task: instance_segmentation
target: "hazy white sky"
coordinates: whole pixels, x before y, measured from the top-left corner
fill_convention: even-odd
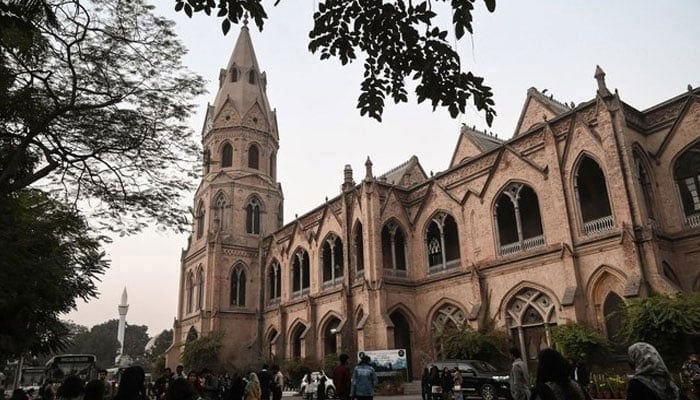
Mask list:
[[[512,1],[498,0],[495,14],[488,13],[478,1],[474,35],[457,42],[464,67],[486,78],[486,84],[493,87],[498,115],[491,130],[502,138],[511,138],[528,88],[546,89],[560,101],[580,103],[594,98],[596,86],[593,74],[597,63],[606,71],[608,88],[619,88],[621,99],[642,110],[685,91],[688,84],[700,86],[700,0],[660,1],[656,0]],[[388,104],[381,123],[359,116],[356,106],[362,69],[361,63],[344,67],[334,60],[321,62],[306,49],[316,1],[282,0],[278,7],[272,7],[273,1],[264,1],[270,15],[263,32],[251,29],[258,60],[268,79],[268,98],[277,112],[280,136],[277,173],[285,193],[285,222],[338,194],[345,164],[352,164],[356,179],[363,176],[365,158],[370,155],[377,175],[416,154],[427,172],[447,169],[462,122],[485,129],[484,117],[473,110],[455,120],[444,110],[433,111],[428,104],[416,105],[412,96],[407,104]],[[176,311],[181,249],[186,245],[186,236],[149,231],[133,237],[118,238],[106,248],[113,263],[99,285],[101,296],[67,316],[75,322],[89,326],[116,317],[122,288],[128,287],[130,308],[127,318],[128,323],[149,325],[151,335],[171,327]],[[199,14],[191,20],[181,13],[173,12],[174,0],[154,0],[157,12],[176,21],[178,34],[190,51],[183,62],[208,80],[209,94],[199,98],[200,110],[190,124],[199,135],[205,107],[216,93],[219,69],[227,62],[240,29],[236,27],[224,38],[219,21]]]

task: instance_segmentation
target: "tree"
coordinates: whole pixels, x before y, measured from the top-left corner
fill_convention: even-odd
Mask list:
[[[186,51],[176,38],[172,22],[152,14],[153,7],[143,1],[79,0],[0,0],[0,198],[37,183],[52,190],[61,190],[67,200],[75,204],[82,200],[91,200],[92,216],[100,217],[101,227],[127,233],[139,230],[152,221],[182,230],[187,226],[181,198],[184,189],[192,189],[196,175],[193,170],[199,151],[187,122],[194,109],[192,99],[203,92],[203,79],[182,67],[181,58]]]
[[[188,370],[200,371],[205,368],[212,370],[219,369],[221,364],[219,358],[224,332],[218,331],[205,336],[200,337],[196,339],[188,341],[184,346],[182,357],[183,366]]]
[[[700,292],[691,294],[680,294],[675,296],[663,295],[654,295],[646,298],[629,301],[621,311],[622,321],[622,327],[620,333],[620,339],[624,340],[629,344],[640,341],[649,343],[656,347],[659,352],[664,358],[680,360],[691,335],[696,335],[700,330]]]
[[[576,358],[588,362],[599,360],[609,352],[609,343],[602,335],[586,326],[578,324],[570,323],[571,324],[560,325],[552,327],[550,332],[557,349],[567,358]]]
[[[165,353],[172,344],[173,342],[173,329],[163,330],[156,338],[153,347],[148,351],[148,355],[150,366],[152,371],[159,373],[165,368]]]
[[[360,112],[380,121],[386,97],[390,97],[395,103],[407,102],[406,79],[417,81],[415,90],[418,104],[429,99],[434,109],[438,106],[446,107],[453,118],[464,112],[470,96],[477,109],[483,111],[489,126],[496,114],[491,89],[483,83],[483,79],[470,72],[463,72],[461,58],[448,41],[448,32],[436,24],[439,19],[437,9],[447,1],[415,0],[325,0],[318,3],[318,10],[313,14],[314,26],[310,33],[309,51],[319,54],[321,60],[337,57],[343,65],[358,59],[358,53],[364,53],[364,75],[358,100]],[[176,0],[175,10],[184,12],[190,17],[197,12],[204,12],[209,16],[217,7],[223,33],[229,33],[230,27],[250,15],[261,30],[267,15],[261,0]],[[476,0],[453,1],[449,4],[455,36],[459,40],[468,32],[473,33],[472,19]],[[495,0],[483,0],[489,12],[495,11]]]
[[[442,358],[467,359],[477,359],[492,362],[498,362],[506,356],[509,341],[505,333],[499,331],[487,329],[475,331],[466,322],[457,327],[445,327],[443,331],[438,333],[433,339],[436,344],[441,350]]]
[[[89,234],[88,223],[74,208],[67,207],[41,191],[25,189],[0,197],[0,246],[3,250],[3,255],[0,259],[0,356],[17,356],[27,353],[38,355],[61,350],[67,346],[71,328],[60,320],[59,316],[76,308],[76,299],[89,300],[98,295],[95,282],[109,264],[100,246],[105,238]]]
[[[71,353],[80,353],[95,354],[99,365],[104,368],[113,366],[119,349],[119,343],[117,339],[118,319],[113,319],[94,326],[89,331],[80,333],[76,335],[72,338],[72,345],[66,350]],[[149,340],[147,333],[147,326],[143,325],[135,325],[127,324],[125,330],[124,343],[124,354],[130,356],[133,360],[141,361],[145,354],[145,347]]]

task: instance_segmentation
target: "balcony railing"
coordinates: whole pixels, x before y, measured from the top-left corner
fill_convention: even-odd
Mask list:
[[[341,276],[333,279],[329,280],[323,282],[323,288],[325,289],[336,286],[342,283],[343,279],[343,277]]]
[[[583,233],[586,235],[591,235],[601,233],[612,229],[614,225],[614,221],[612,216],[607,216],[601,218],[584,223],[583,228]]]
[[[535,237],[524,239],[523,242],[518,242],[505,245],[501,246],[499,253],[501,256],[505,256],[517,253],[523,251],[527,251],[539,247],[546,245],[543,234]]]
[[[444,264],[438,264],[431,266],[430,265],[427,273],[432,274],[458,267],[460,264],[460,258],[452,260],[446,262],[444,266],[442,265]]]
[[[696,214],[694,214],[686,217],[686,225],[691,228],[695,228],[700,227],[700,213]]]

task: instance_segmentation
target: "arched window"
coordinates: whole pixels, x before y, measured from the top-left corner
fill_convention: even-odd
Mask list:
[[[233,66],[231,70],[231,82],[237,82],[239,79],[239,69],[238,71],[237,67]]]
[[[605,321],[606,331],[608,339],[612,341],[619,340],[619,336],[622,326],[622,317],[621,312],[624,306],[624,302],[620,296],[613,292],[610,292],[606,297],[603,306],[603,313],[605,317]]]
[[[655,218],[652,195],[653,191],[651,183],[645,164],[639,155],[635,151],[634,155],[634,159],[637,175],[637,180],[642,193],[645,210],[649,219],[654,220]]]
[[[246,288],[246,275],[243,266],[238,265],[232,269],[231,276],[230,303],[232,306],[243,307],[245,306]]]
[[[277,154],[273,153],[270,155],[269,164],[269,174],[273,180],[276,179],[276,155]]]
[[[362,225],[359,221],[356,226],[354,238],[355,263],[356,267],[356,272],[358,276],[364,275],[364,250],[363,233],[363,229]]]
[[[308,253],[303,249],[299,249],[292,257],[292,283],[293,297],[298,297],[306,293],[308,293],[310,285],[310,264]]]
[[[443,340],[440,340],[441,336],[458,332],[464,325],[466,318],[465,313],[457,306],[448,303],[441,306],[433,316],[432,325],[431,327],[433,340],[436,346],[435,351],[437,355],[444,357],[444,353]]]
[[[296,328],[293,330],[292,339],[292,350],[291,355],[293,359],[301,359],[305,354],[304,343],[306,328],[303,324],[298,324]]]
[[[271,302],[278,301],[281,297],[281,271],[279,263],[277,261],[273,261],[269,268],[268,273],[268,279],[269,299]]]
[[[190,314],[193,310],[194,288],[194,277],[191,271],[187,276],[186,285],[186,312]]]
[[[246,232],[252,234],[260,234],[260,204],[257,198],[253,197],[249,202],[246,208]]]
[[[204,304],[204,285],[205,283],[204,278],[204,274],[202,269],[200,269],[198,273],[197,288],[197,307],[199,310],[203,309]]]
[[[277,223],[277,227],[280,228],[283,226],[283,223],[284,219],[283,217],[284,213],[283,204],[281,201],[278,206]]]
[[[537,195],[529,186],[521,183],[511,183],[500,193],[495,206],[495,222],[497,227],[499,244],[499,254],[503,256],[545,245]]]
[[[321,259],[323,278],[323,287],[329,287],[341,283],[343,275],[343,257],[342,242],[339,237],[331,233],[324,242],[322,248],[321,255]]]
[[[198,339],[199,335],[197,331],[194,327],[190,327],[190,328],[188,331],[186,338],[186,343],[188,343],[190,342]]]
[[[275,349],[275,345],[277,341],[279,333],[276,329],[272,329],[268,335],[267,337],[268,349],[267,355],[268,359],[272,359],[275,357],[276,353]]]
[[[338,345],[339,333],[338,328],[341,322],[337,317],[331,317],[324,325],[322,330],[323,354],[324,357],[331,355],[335,355],[338,350]]]
[[[458,266],[460,257],[458,232],[456,223],[454,219],[451,215],[440,212],[435,215],[431,220],[426,231],[426,242],[428,257],[429,272],[435,272]]]
[[[195,214],[196,236],[198,240],[203,236],[204,228],[204,219],[205,211],[203,202],[200,200],[197,207]]]
[[[524,359],[536,360],[540,350],[551,346],[547,328],[556,325],[556,307],[548,295],[532,288],[523,288],[509,301],[506,310],[506,316],[507,324],[511,331],[512,335],[518,342]]]
[[[211,159],[211,155],[209,149],[205,149],[203,153],[203,164],[204,174],[209,173],[210,169]]]
[[[226,210],[227,208],[225,195],[223,193],[219,193],[216,198],[214,204],[214,226],[222,229],[226,228]]]
[[[259,150],[257,145],[253,144],[251,144],[248,150],[248,166],[249,168],[258,169],[259,167]]]
[[[256,74],[254,70],[250,70],[248,74],[248,82],[251,84],[256,84]]]
[[[223,147],[222,149],[221,156],[221,167],[224,168],[230,167],[232,166],[233,154],[233,148],[230,143],[226,143]]]
[[[583,224],[583,233],[587,235],[595,234],[611,230],[614,224],[611,208],[609,201],[607,186],[605,176],[599,165],[591,157],[584,156],[578,166],[576,177],[576,187],[580,211]]]
[[[382,247],[383,265],[385,272],[389,272],[401,276],[407,276],[407,245],[403,231],[395,221],[391,221],[382,228]]]
[[[684,151],[674,164],[674,177],[679,191],[683,209],[686,217],[686,225],[690,227],[700,227],[700,141],[695,145]]]

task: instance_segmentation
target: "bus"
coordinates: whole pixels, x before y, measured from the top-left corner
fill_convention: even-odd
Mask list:
[[[45,370],[46,378],[48,382],[55,383],[62,382],[68,375],[76,375],[85,381],[96,379],[98,371],[96,363],[96,356],[89,354],[65,354],[52,357],[47,363]]]

